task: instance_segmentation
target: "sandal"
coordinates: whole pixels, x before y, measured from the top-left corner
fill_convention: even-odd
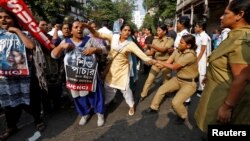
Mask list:
[[[45,130],[46,126],[44,122],[42,122],[36,125],[36,129],[41,132]]]
[[[18,129],[16,127],[14,128],[8,128],[4,133],[0,135],[0,140],[3,141],[7,140],[7,138],[8,138],[14,134],[17,133]]]
[[[129,116],[133,116],[135,112],[135,111],[134,107],[131,107],[128,112]]]

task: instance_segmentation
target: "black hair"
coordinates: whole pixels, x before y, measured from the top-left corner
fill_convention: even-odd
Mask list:
[[[203,28],[201,29],[205,31],[206,30],[206,26],[207,26],[205,21],[201,20],[197,22],[196,21],[196,25],[197,25],[201,28]]]
[[[159,25],[158,28],[161,28],[164,32],[165,30],[167,34],[168,32],[168,30],[167,25],[166,27],[163,23],[162,25]]]
[[[197,47],[195,37],[193,35],[189,34],[187,35],[183,35],[182,38],[186,43],[191,45],[191,48],[189,48],[195,51]]]
[[[19,25],[17,17],[16,17],[14,13],[13,15],[13,13],[8,11],[5,9],[1,7],[0,8],[0,12],[2,12],[6,13],[12,18],[14,22],[12,23],[14,23],[14,27],[21,29],[21,26]]]
[[[38,23],[38,25],[41,21],[45,21],[48,25],[49,23],[49,21],[45,19],[41,18],[39,18],[37,19]]]
[[[72,23],[70,23],[64,22],[63,24],[62,22],[61,31],[64,25],[68,25],[69,27],[70,32],[72,28]]]
[[[145,29],[148,29],[152,35],[152,28],[148,27],[145,27]]]
[[[244,15],[243,17],[248,24],[250,24],[250,1],[248,0],[232,0],[229,4],[228,9],[234,13],[237,14],[241,11],[244,11]]]
[[[184,25],[185,28],[189,28],[190,26],[190,20],[188,16],[181,16],[178,21],[180,24]]]
[[[129,26],[131,28],[130,24],[124,22],[120,28],[120,31],[122,31],[124,27]]]

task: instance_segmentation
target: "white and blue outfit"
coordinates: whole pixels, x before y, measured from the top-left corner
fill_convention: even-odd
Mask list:
[[[73,98],[74,98],[74,102],[76,107],[77,112],[82,116],[84,116],[89,115],[92,109],[92,107],[95,113],[104,114],[104,107],[105,109],[104,103],[103,86],[98,76],[98,72],[94,80],[95,90],[96,91],[70,90]],[[105,53],[105,47],[96,40],[87,36],[85,36],[80,43],[77,43],[73,41],[69,38],[67,38],[61,43],[65,43],[65,42],[74,44],[76,48],[73,50],[69,52],[65,52],[64,63],[65,65],[69,64],[74,66],[75,65],[77,66],[76,56],[73,55],[72,51],[76,50],[80,50],[80,54],[85,48],[90,47],[95,47],[102,48]],[[88,58],[88,56],[84,56],[87,58]],[[93,54],[94,57],[95,59],[95,55]]]
[[[95,113],[105,114],[104,113],[104,104],[103,87],[101,83],[102,82],[97,80],[100,78],[96,77],[94,85],[95,84],[96,84],[96,88],[95,92],[85,91],[79,91],[71,90],[71,93],[74,99],[74,102],[78,113],[83,116],[85,115],[89,115],[92,108],[93,107]],[[73,44],[80,49],[82,49],[82,50],[87,47],[99,47],[103,48],[100,43],[96,40],[87,36],[85,36],[82,41],[82,42],[77,44],[70,39],[66,39],[64,40],[68,43],[72,43]],[[67,64],[66,60],[65,58],[64,62],[66,64]],[[67,57],[67,53],[65,57],[66,58]],[[98,77],[98,74],[97,75]]]

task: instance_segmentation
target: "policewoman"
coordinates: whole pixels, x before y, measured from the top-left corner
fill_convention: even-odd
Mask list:
[[[213,51],[208,60],[209,64],[207,72],[206,84],[199,103],[196,110],[195,117],[198,127],[206,134],[209,125],[214,124],[250,124],[250,114],[249,110],[250,104],[250,74],[249,76],[250,68],[250,11],[250,0],[232,0],[226,8],[223,15],[221,17],[221,27],[225,28],[229,28],[232,30],[228,33],[228,37],[220,43],[220,45]]]
[[[164,25],[157,27],[157,38],[154,39],[152,44],[146,45],[150,50],[147,54],[147,52],[145,53],[149,56],[153,56],[154,59],[162,61],[166,61],[169,57],[171,52],[170,53],[169,49],[173,48],[174,40],[170,37],[166,37],[166,35],[168,31],[166,26]],[[166,80],[170,79],[170,76],[171,70],[167,68],[158,68],[157,66],[153,65],[152,66],[147,79],[144,85],[143,89],[141,93],[141,97],[140,101],[143,101],[148,94],[148,92],[152,84],[159,73],[162,72],[163,76],[163,79]]]
[[[164,82],[157,91],[152,101],[150,107],[144,112],[147,114],[153,114],[157,113],[158,110],[161,102],[166,94],[177,91],[176,94],[172,100],[172,104],[173,108],[177,114],[176,123],[183,123],[188,116],[188,112],[185,106],[184,105],[185,100],[186,100],[194,94],[196,90],[196,84],[195,79],[198,75],[198,68],[197,57],[195,51],[197,47],[195,43],[195,37],[192,35],[185,35],[181,37],[180,43],[178,49],[174,51],[174,52],[167,61],[164,62],[160,61],[156,64],[157,67],[162,68],[164,67],[172,70],[176,70],[177,72],[176,76],[167,81]]]

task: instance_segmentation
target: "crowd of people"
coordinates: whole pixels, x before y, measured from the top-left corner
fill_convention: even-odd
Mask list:
[[[27,67],[29,73],[25,75],[0,75],[0,104],[3,109],[7,125],[6,129],[0,136],[0,141],[5,140],[18,131],[17,125],[23,109],[33,116],[36,129],[42,131],[47,127],[43,120],[41,114],[49,114],[55,111],[59,111],[62,105],[61,98],[63,92],[62,88],[66,87],[71,95],[76,111],[80,116],[79,125],[84,126],[93,112],[97,115],[97,126],[103,126],[105,122],[105,116],[108,106],[114,98],[118,90],[121,92],[128,106],[128,115],[133,116],[136,112],[134,96],[134,84],[138,79],[138,73],[141,71],[148,76],[140,95],[139,103],[143,102],[156,78],[160,76],[162,83],[157,90],[148,108],[143,111],[144,114],[156,114],[165,95],[174,94],[171,105],[176,113],[175,124],[183,124],[188,116],[188,110],[186,104],[192,102],[191,98],[195,93],[200,99],[194,116],[198,126],[205,134],[209,124],[250,124],[250,116],[248,108],[250,104],[250,88],[249,84],[250,78],[250,44],[250,0],[231,0],[220,19],[221,26],[211,36],[206,33],[206,24],[205,20],[195,22],[194,27],[195,34],[190,33],[190,19],[186,16],[179,17],[176,25],[177,31],[173,31],[173,22],[169,21],[164,25],[158,25],[155,36],[150,27],[144,27],[141,32],[135,32],[125,20],[121,18],[114,22],[113,30],[109,30],[108,26],[105,24],[98,30],[94,22],[87,23],[76,20],[65,19],[62,23],[55,21],[51,23],[52,29],[48,27],[49,23],[43,19],[38,20],[39,26],[56,47],[52,50],[48,50],[26,31],[19,26],[17,17],[10,12],[0,7],[0,31],[1,71],[10,70],[22,70]],[[105,66],[108,61],[110,66],[103,77]],[[21,51],[14,48],[25,47]],[[4,43],[5,39],[12,43]]]

